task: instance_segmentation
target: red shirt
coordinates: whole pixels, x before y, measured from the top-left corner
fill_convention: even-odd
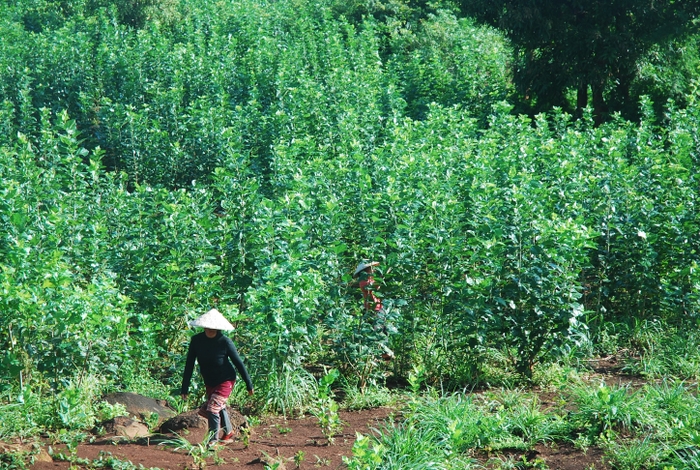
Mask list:
[[[365,309],[370,310],[380,311],[382,307],[381,299],[376,296],[375,295],[372,288],[374,281],[373,277],[369,274],[365,279],[363,275],[363,277],[359,282],[359,286],[362,292],[364,299],[364,303]]]

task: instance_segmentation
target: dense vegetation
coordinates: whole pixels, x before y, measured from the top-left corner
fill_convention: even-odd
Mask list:
[[[0,391],[8,413],[21,396],[22,419],[2,429],[0,436],[89,425],[96,416],[81,414],[89,383],[98,387],[166,394],[178,386],[190,320],[215,305],[237,325],[233,335],[253,375],[261,409],[298,410],[319,390],[311,371],[336,367],[349,388],[382,385],[387,368],[400,379],[420,371],[423,383],[451,389],[531,380],[538,366],[557,359],[571,361],[628,346],[631,355],[648,352],[639,332],[648,324],[659,324],[681,333],[696,326],[700,298],[698,188],[700,96],[690,78],[699,69],[695,38],[655,44],[639,61],[629,89],[636,93],[638,121],[615,115],[601,124],[588,108],[575,118],[557,107],[532,117],[512,112],[524,108],[511,81],[512,49],[502,33],[460,17],[452,6],[285,0],[276,2],[31,0],[17,5],[6,0],[0,14],[0,281]],[[381,261],[381,295],[398,331],[389,338],[398,359],[379,365],[376,334],[363,314],[361,296],[350,275],[361,259]],[[697,380],[698,369],[671,360],[656,372]],[[35,404],[52,395],[48,413]]]
[[[514,80],[525,102],[535,109],[546,111],[554,105],[567,108],[571,105],[565,94],[573,89],[576,93],[575,105],[579,110],[589,105],[589,89],[592,96],[591,104],[597,117],[602,120],[607,113],[619,111],[634,115],[638,104],[632,87],[639,74],[640,60],[656,46],[682,42],[692,33],[697,31],[696,19],[700,13],[700,2],[692,0],[677,2],[673,0],[647,1],[593,0],[584,2],[536,1],[467,0],[459,2],[463,10],[487,23],[500,27],[514,45],[516,66]]]

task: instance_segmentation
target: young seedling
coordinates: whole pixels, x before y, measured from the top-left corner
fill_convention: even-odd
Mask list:
[[[194,467],[201,470],[205,468],[207,464],[206,459],[212,457],[215,463],[222,463],[223,461],[218,454],[219,448],[216,446],[210,446],[205,443],[209,440],[206,438],[204,443],[191,444],[186,438],[177,434],[177,438],[164,441],[159,444],[173,448],[176,451],[184,451],[193,458]]]
[[[246,426],[241,429],[241,439],[244,446],[244,448],[248,448],[250,443],[250,439],[252,427],[250,426]]]
[[[294,456],[294,461],[296,468],[300,467],[302,462],[304,461],[305,455],[304,451],[300,450],[299,449]]]
[[[334,395],[331,389],[333,382],[338,378],[339,374],[338,370],[333,369],[321,379],[318,389],[318,399],[315,405],[311,409],[311,413],[318,419],[321,430],[329,445],[332,445],[335,441],[335,435],[342,429],[343,425],[338,412],[339,408],[333,397]]]

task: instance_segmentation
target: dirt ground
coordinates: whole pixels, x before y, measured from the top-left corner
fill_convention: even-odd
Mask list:
[[[208,468],[227,470],[263,470],[267,464],[272,468],[279,462],[278,469],[345,469],[342,457],[351,455],[356,432],[371,433],[373,429],[380,429],[387,419],[391,419],[392,410],[387,407],[353,412],[341,412],[341,418],[345,425],[342,433],[336,437],[334,444],[329,445],[322,434],[315,418],[285,419],[281,417],[268,418],[252,428],[249,438],[249,446],[245,446],[240,436],[231,444],[219,447],[216,457],[208,457],[204,463]],[[111,456],[122,461],[128,461],[138,467],[179,470],[198,468],[196,456],[151,442],[136,442],[115,444],[106,439],[98,439],[91,443],[80,444],[77,450],[78,458],[93,460],[101,458],[106,459]],[[581,470],[591,468],[599,470],[609,469],[603,460],[602,452],[596,449],[589,449],[585,454],[569,445],[559,445],[549,446],[540,445],[526,455],[527,461],[542,460],[552,470]],[[520,453],[509,454],[493,455],[484,454],[475,456],[487,467],[493,467],[496,458],[511,458],[517,461],[523,457]],[[38,470],[71,469],[70,462],[56,460],[52,462],[37,462],[30,468]],[[196,430],[185,436],[192,443],[200,443],[204,436],[204,430]],[[56,446],[53,451],[60,451],[62,447]]]
[[[219,447],[215,457],[209,456],[203,464],[210,468],[226,470],[264,470],[266,465],[280,470],[303,469],[346,469],[341,457],[352,455],[352,447],[357,432],[368,434],[381,427],[394,411],[388,408],[340,413],[345,428],[330,446],[322,434],[315,418],[285,419],[281,417],[268,418],[252,428],[246,447],[240,435],[232,444]],[[108,439],[98,439],[93,442],[80,444],[77,449],[77,457],[91,461],[113,457],[122,461],[128,461],[137,467],[179,470],[201,468],[195,455],[188,455],[187,450],[175,450],[171,447],[145,441],[115,444]],[[593,448],[584,453],[570,445],[539,445],[525,456],[527,460],[544,462],[551,470],[581,470],[591,468],[605,470],[610,468],[605,464],[601,450]],[[510,458],[519,462],[523,456],[517,453],[474,455],[488,468],[493,468],[497,459]],[[30,468],[38,470],[71,469],[71,463],[54,459],[54,462],[37,462]],[[185,436],[192,444],[201,443],[204,437],[204,430],[194,430]],[[54,452],[67,451],[60,446],[54,446]]]
[[[307,417],[296,419],[286,419],[282,417],[274,417],[263,419],[260,424],[252,427],[246,448],[241,435],[233,443],[217,448],[216,457],[207,458],[206,467],[226,470],[263,470],[266,464],[274,468],[275,463],[283,463],[278,469],[332,469],[345,468],[341,457],[350,455],[357,431],[368,435],[372,428],[380,428],[392,411],[387,407],[353,412],[341,411],[340,416],[344,424],[342,434],[336,435],[334,444],[328,445],[315,417]],[[186,451],[176,451],[169,447],[151,442],[137,442],[114,444],[108,439],[98,439],[91,443],[79,444],[77,451],[78,457],[91,460],[111,456],[123,461],[129,461],[138,467],[179,470],[197,468],[195,456],[188,455]],[[30,468],[38,470],[70,469],[69,462],[56,461],[50,462],[37,462]],[[205,431],[196,429],[183,437],[192,443],[202,443]],[[66,450],[60,446],[55,446],[54,451]],[[301,460],[298,467],[294,457]]]
[[[397,419],[395,410],[388,408],[375,409],[340,413],[344,426],[341,434],[337,435],[333,444],[329,446],[314,416],[288,420],[283,417],[270,417],[261,419],[259,424],[252,426],[248,439],[248,445],[244,445],[244,437],[240,436],[230,444],[218,448],[215,456],[210,456],[203,462],[198,461],[197,453],[191,455],[184,451],[149,441],[141,441],[116,444],[105,438],[98,438],[92,442],[80,444],[77,449],[77,457],[92,461],[111,457],[130,462],[137,467],[179,470],[206,467],[225,470],[263,470],[267,466],[281,470],[302,469],[341,469],[346,467],[342,460],[343,456],[351,456],[356,433],[370,434],[383,427],[387,420]],[[539,445],[524,456],[520,453],[477,454],[473,455],[487,468],[497,468],[498,459],[522,462],[523,456],[530,464],[530,468],[548,468],[552,470],[582,470],[586,469],[609,470],[601,450],[592,447],[585,452],[576,449],[570,444]],[[595,380],[605,379],[608,384],[637,385],[635,379],[619,374],[618,367],[614,360],[591,364]],[[64,461],[55,460],[51,462],[37,462],[30,468],[38,470],[70,469],[71,465]],[[204,436],[204,429],[195,430],[183,435],[190,443],[201,443]],[[555,394],[540,393],[542,407],[554,404]],[[543,463],[547,467],[533,466],[535,462]],[[61,446],[54,446],[54,452],[62,450]]]

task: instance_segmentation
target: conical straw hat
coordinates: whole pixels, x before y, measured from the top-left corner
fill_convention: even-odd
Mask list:
[[[234,330],[233,326],[217,309],[213,308],[193,321],[189,322],[189,325],[195,327],[199,327],[216,330]]]
[[[355,276],[366,268],[379,265],[379,262],[375,261],[374,261],[366,263],[364,262],[359,263],[353,275],[354,276]]]

